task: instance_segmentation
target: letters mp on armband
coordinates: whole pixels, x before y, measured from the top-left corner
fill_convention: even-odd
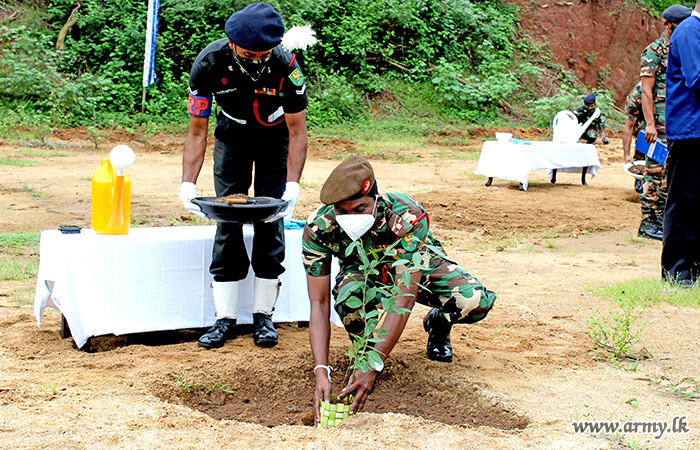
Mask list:
[[[200,97],[189,93],[188,104],[188,113],[192,116],[197,117],[206,118],[210,117],[211,113],[212,102],[212,98],[208,97]]]

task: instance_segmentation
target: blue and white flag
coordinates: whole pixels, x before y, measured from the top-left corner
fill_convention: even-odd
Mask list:
[[[145,56],[143,74],[143,88],[148,87],[157,81],[157,78],[155,68],[155,61],[156,43],[158,24],[158,16],[160,5],[160,0],[149,0],[148,3],[147,22],[145,48]]]

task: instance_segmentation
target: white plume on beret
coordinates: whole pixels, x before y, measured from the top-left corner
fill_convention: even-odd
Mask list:
[[[289,29],[284,35],[281,43],[282,47],[291,52],[296,49],[306,50],[310,46],[311,46],[318,42],[315,36],[316,32],[311,29],[311,25],[305,25],[301,26],[295,26]]]

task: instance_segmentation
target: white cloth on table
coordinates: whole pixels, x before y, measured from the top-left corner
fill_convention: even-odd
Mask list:
[[[194,226],[190,227],[134,228],[126,235],[99,235],[91,230],[82,230],[80,234],[62,234],[57,230],[42,231],[40,243],[40,265],[35,293],[34,311],[39,327],[44,309],[48,306],[60,310],[67,321],[76,344],[81,348],[89,337],[110,334],[117,335],[150,331],[208,327],[216,321],[211,285],[213,279],[209,271],[216,226]],[[272,317],[275,322],[308,321],[310,310],[305,273],[301,260],[302,230],[285,230],[286,257],[283,263],[286,270],[280,277],[283,286]],[[238,323],[252,324],[253,273],[250,269],[247,279],[241,281]],[[244,238],[249,254],[252,246],[253,228],[244,226]],[[339,317],[331,310],[333,323],[340,324]]]
[[[588,167],[587,173],[594,177],[601,167],[596,150],[594,145],[576,143],[572,144],[558,143],[547,141],[530,141],[518,144],[510,142],[486,141],[483,145],[475,174],[520,182],[527,189],[529,172],[536,170],[547,169],[548,176],[551,180],[552,169],[556,169],[561,172],[576,173],[581,173],[584,167]]]

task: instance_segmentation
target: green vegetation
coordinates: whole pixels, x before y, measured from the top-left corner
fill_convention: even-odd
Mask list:
[[[609,358],[612,363],[617,363],[621,360],[631,355],[633,347],[641,342],[641,333],[646,322],[639,320],[644,311],[644,306],[639,311],[636,302],[628,297],[620,297],[617,302],[617,308],[611,310],[604,314],[597,308],[595,314],[587,320],[589,327],[588,334],[596,345],[609,353]]]
[[[394,248],[403,241],[397,241],[384,249],[367,248],[361,239],[356,239],[344,252],[348,257],[354,254],[361,261],[358,267],[359,273],[357,277],[340,288],[336,301],[336,305],[343,305],[352,310],[357,310],[361,319],[366,325],[359,333],[351,335],[352,346],[347,348],[347,355],[349,359],[349,375],[356,370],[367,372],[371,368],[383,364],[380,352],[374,349],[375,344],[383,341],[382,337],[388,334],[388,330],[378,327],[387,314],[394,313],[402,315],[409,313],[410,309],[396,308],[398,299],[402,294],[401,287],[409,288],[413,271],[426,269],[423,263],[423,253],[419,252],[414,253],[411,260],[402,258]],[[393,276],[390,270],[388,274],[389,280],[386,284],[378,283],[372,285],[370,279],[379,274],[379,268],[391,261],[391,267],[397,267],[397,280]],[[426,246],[438,254],[443,254],[439,249],[431,245]]]
[[[20,251],[21,247],[27,246],[38,245],[40,240],[40,233],[36,232],[24,232],[22,233],[4,233],[0,234],[0,250],[5,251],[9,249]]]
[[[592,293],[612,302],[620,302],[626,299],[642,306],[652,306],[661,303],[666,303],[681,306],[687,306],[700,308],[700,287],[695,287],[691,289],[683,288],[665,282],[659,278],[647,279],[630,280],[609,286],[601,287],[588,287]]]
[[[350,1],[272,0],[288,27],[310,23],[321,43],[297,54],[309,84],[310,103],[307,112],[310,129],[323,134],[328,127],[365,135],[375,133],[423,136],[454,123],[497,124],[512,119],[502,113],[514,105],[529,111],[527,124],[548,125],[555,112],[578,104],[583,90],[572,74],[549,62],[548,50],[531,46],[519,27],[518,7],[500,0],[477,2],[456,0],[368,0]],[[4,3],[10,19],[0,20],[0,104],[5,112],[0,119],[0,134],[13,138],[28,133],[44,147],[53,127],[85,126],[90,140],[97,149],[105,136],[100,129],[111,126],[147,132],[176,125],[181,132],[187,122],[186,104],[187,80],[194,58],[210,42],[224,36],[223,25],[229,16],[249,1],[195,0],[184,2],[161,0],[156,59],[157,83],[148,88],[143,114],[141,94],[146,3],[139,0],[82,0],[77,8],[75,0],[47,0],[41,3],[12,0]],[[559,88],[554,97],[538,98],[534,90],[545,70]],[[391,155],[400,150],[361,145],[364,151]],[[611,92],[597,92],[601,107],[611,106]]]
[[[28,279],[37,276],[39,264],[33,263],[22,263],[10,260],[11,261],[0,261],[0,281],[15,281]]]

